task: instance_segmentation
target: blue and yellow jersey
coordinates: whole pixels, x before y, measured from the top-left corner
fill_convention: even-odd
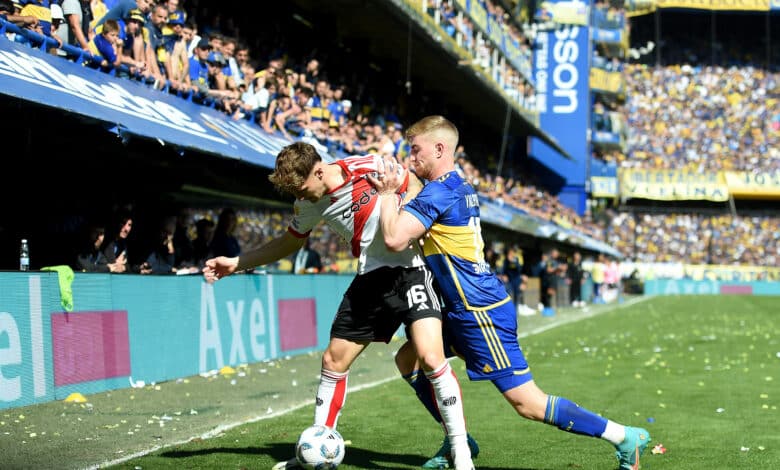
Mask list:
[[[321,98],[317,94],[310,99],[309,103],[311,119],[314,121],[329,121],[330,117],[330,112],[325,104],[323,103]]]
[[[191,57],[189,63],[189,73],[190,79],[193,84],[206,86],[208,82],[208,69],[206,61],[201,61],[195,57]]]
[[[497,278],[484,258],[484,243],[481,233],[479,205],[478,197],[472,186],[458,175],[454,170],[435,180],[429,182],[415,198],[403,208],[423,223],[428,230],[430,236],[425,239],[423,250],[426,262],[434,273],[449,311],[457,312],[465,310],[487,310],[498,306],[510,300],[503,283]]]

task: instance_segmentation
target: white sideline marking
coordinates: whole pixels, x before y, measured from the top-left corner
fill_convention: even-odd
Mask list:
[[[278,417],[306,406],[310,406],[316,402],[313,398],[291,406],[283,410],[229,424],[221,425],[203,434],[187,439],[164,445],[155,446],[146,450],[141,451],[113,460],[105,462],[92,466],[86,467],[85,470],[97,470],[109,466],[117,465],[132,459],[138,458],[162,449],[179,445],[185,444],[196,438],[207,439],[217,436],[221,433],[242,425],[248,424],[267,419]],[[367,388],[371,388],[398,378],[394,376],[385,379],[348,388],[350,392],[355,392]]]
[[[316,400],[311,399],[291,406],[283,410],[237,422],[218,426],[210,431],[195,437],[164,445],[157,446],[129,455],[93,466],[88,467],[84,470],[97,470],[101,468],[120,464],[129,460],[145,456],[158,450],[188,443],[194,438],[207,439],[214,437],[224,432],[239,426],[277,417],[297,410],[303,407],[312,405]],[[519,334],[517,338],[523,338],[544,332],[556,327],[594,317],[610,311],[618,310],[648,300],[649,296],[642,296],[627,301],[595,312],[590,311],[560,319],[543,326]],[[385,379],[349,388],[350,393],[377,386],[399,378],[395,375]]]
[[[577,322],[586,319],[595,317],[608,312],[631,306],[649,299],[649,296],[641,296],[629,300],[619,304],[611,305],[597,311],[583,311],[575,316],[568,316],[564,318],[558,319],[546,325],[518,334],[518,338],[523,338],[544,332],[553,328],[571,323]]]

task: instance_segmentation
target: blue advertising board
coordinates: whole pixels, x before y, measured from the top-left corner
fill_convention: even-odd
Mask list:
[[[153,276],[76,273],[72,286],[74,311],[65,312],[62,308],[57,273],[0,273],[0,354],[0,410],[66,398],[72,392],[87,394],[128,387],[137,382],[160,382],[217,370],[223,367],[254,363],[324,349],[329,340],[329,332],[333,317],[352,276],[334,275],[234,275],[213,285],[204,282],[201,276]]]
[[[561,200],[581,214],[585,211],[586,196],[585,187],[587,176],[587,160],[591,157],[587,134],[589,122],[590,106],[589,72],[590,42],[588,27],[576,25],[558,25],[553,29],[539,32],[536,40],[534,72],[541,129],[556,140],[573,159],[567,160],[539,139],[532,138],[530,155],[562,177],[566,182],[559,196]]]

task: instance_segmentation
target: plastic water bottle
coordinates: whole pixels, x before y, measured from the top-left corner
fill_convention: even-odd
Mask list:
[[[20,271],[29,271],[30,259],[29,251],[29,247],[27,239],[22,239],[20,249]]]

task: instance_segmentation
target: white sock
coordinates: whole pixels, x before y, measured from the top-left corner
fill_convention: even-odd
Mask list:
[[[605,430],[600,437],[610,442],[615,445],[621,444],[625,438],[625,428],[623,425],[616,423],[611,420],[608,420]]]
[[[433,387],[436,400],[442,419],[442,424],[448,436],[454,454],[470,459],[470,450],[467,443],[465,419],[463,410],[461,389],[449,362],[445,361],[442,365],[433,371],[426,374]]]
[[[337,423],[340,412],[345,402],[347,391],[347,384],[349,371],[341,373],[330,371],[323,368],[321,371],[321,377],[316,398],[314,424],[319,425],[324,425],[332,428],[336,428]]]

